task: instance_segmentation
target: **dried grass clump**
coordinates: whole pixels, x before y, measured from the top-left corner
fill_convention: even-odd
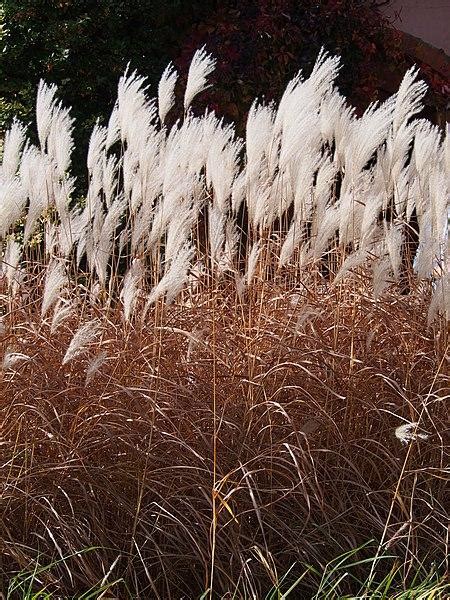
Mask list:
[[[17,122],[5,140],[5,161],[1,170],[3,257],[0,292],[5,305],[1,325],[2,351],[2,569],[5,589],[34,568],[34,585],[69,598],[106,586],[116,598],[196,598],[208,589],[211,597],[262,598],[271,590],[296,583],[295,597],[312,597],[321,585],[310,565],[323,572],[336,557],[359,547],[350,576],[333,581],[335,595],[358,594],[393,571],[400,587],[424,569],[445,568],[448,546],[445,467],[448,461],[447,290],[444,255],[446,144],[439,131],[415,116],[425,89],[410,70],[397,94],[381,106],[371,106],[359,120],[333,86],[340,60],[321,54],[308,80],[299,74],[288,86],[278,106],[252,105],[245,142],[211,112],[196,118],[189,105],[204,88],[215,61],[203,49],[197,53],[189,75],[184,118],[168,129],[164,124],[173,104],[177,74],[168,66],[159,89],[159,105],[147,98],[144,80],[134,73],[121,78],[117,102],[108,126],[95,125],[88,156],[89,186],[84,204],[74,203],[70,164],[73,121],[56,100],[56,88],[41,84],[38,93],[39,148],[32,148]]]

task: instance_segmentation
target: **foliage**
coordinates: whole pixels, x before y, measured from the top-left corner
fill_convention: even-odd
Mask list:
[[[330,0],[323,2],[308,0],[251,0],[244,4],[235,0],[229,0],[193,27],[179,62],[183,66],[189,61],[193,50],[204,43],[216,56],[220,56],[214,90],[207,102],[234,120],[245,115],[254,96],[270,99],[278,97],[284,88],[284,82],[302,68],[309,73],[321,48],[342,56],[344,65],[339,82],[341,89],[354,101],[365,108],[369,102],[376,99],[380,85],[379,68],[386,63],[404,71],[406,63],[399,47],[399,40],[390,28],[387,20],[383,18],[374,3],[366,0]]]

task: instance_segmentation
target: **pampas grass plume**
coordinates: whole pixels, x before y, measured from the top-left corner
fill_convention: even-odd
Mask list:
[[[207,83],[207,78],[213,71],[215,67],[216,61],[211,55],[206,52],[205,47],[203,47],[196,51],[190,65],[184,99],[184,107],[186,111],[191,104],[195,96],[209,87]]]
[[[62,363],[64,365],[68,363],[75,358],[87,352],[90,346],[94,343],[101,331],[101,324],[98,319],[94,319],[81,325],[76,331],[63,358]]]
[[[173,106],[175,101],[175,87],[178,76],[177,72],[171,63],[169,63],[162,75],[158,87],[158,111],[161,124],[164,124],[167,115]]]
[[[41,317],[44,317],[50,308],[59,298],[63,289],[67,286],[68,282],[64,264],[57,259],[54,259],[48,264],[42,300]]]

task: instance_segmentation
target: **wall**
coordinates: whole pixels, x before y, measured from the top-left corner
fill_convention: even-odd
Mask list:
[[[383,12],[389,16],[394,26],[401,30],[420,38],[437,48],[442,49],[450,56],[450,0],[391,0],[390,5],[384,8]]]

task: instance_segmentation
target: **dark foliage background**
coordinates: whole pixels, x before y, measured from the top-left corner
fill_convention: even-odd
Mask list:
[[[158,80],[168,61],[174,61],[185,78],[194,51],[203,44],[218,58],[218,67],[213,79],[214,87],[196,101],[198,111],[208,105],[227,118],[236,120],[241,133],[249,107],[256,96],[279,98],[289,79],[301,68],[308,74],[321,48],[342,55],[343,63],[339,84],[343,92],[362,110],[372,101],[386,96],[386,80],[391,79],[395,88],[409,63],[401,47],[400,36],[390,26],[374,0],[260,0],[124,0],[3,0],[2,47],[0,81],[0,130],[5,129],[16,114],[28,123],[32,121],[37,84],[40,78],[58,85],[60,98],[73,108],[73,116],[77,119],[75,163],[81,171],[89,133],[96,119],[106,120],[114,102],[118,79],[129,63],[131,68],[148,77],[150,92],[156,94]],[[431,85],[438,89],[441,82],[428,78]]]

